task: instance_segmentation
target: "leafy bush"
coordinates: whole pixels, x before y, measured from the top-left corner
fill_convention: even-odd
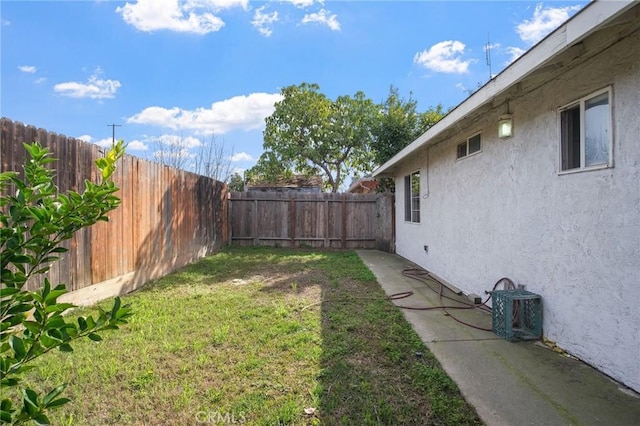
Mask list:
[[[85,182],[84,193],[69,191],[65,194],[60,193],[54,182],[55,171],[45,166],[54,161],[48,150],[37,143],[23,144],[30,158],[24,166],[24,178],[15,172],[0,173],[0,386],[4,389],[20,386],[23,374],[31,368],[30,362],[54,349],[66,352],[72,352],[71,342],[84,336],[95,341],[102,340],[100,332],[117,328],[132,315],[130,307],[116,298],[111,309],[107,311],[100,309],[96,316],[79,317],[74,321],[66,319],[63,314],[76,306],[69,303],[58,303],[57,299],[67,292],[63,283],[54,287],[46,277],[42,288],[33,292],[24,288],[31,278],[47,273],[60,254],[68,250],[59,244],[69,239],[80,229],[108,219],[106,214],[120,204],[119,198],[113,194],[119,190],[111,179],[118,161],[124,153],[124,142],[120,141],[95,163],[101,173],[99,183]],[[39,424],[49,424],[46,411],[63,405],[70,400],[60,396],[67,385],[62,383],[43,396],[28,387],[21,387],[22,400],[17,402],[8,397],[0,402],[0,420],[4,423],[20,424],[32,420]],[[9,195],[9,186],[13,185],[13,195]]]

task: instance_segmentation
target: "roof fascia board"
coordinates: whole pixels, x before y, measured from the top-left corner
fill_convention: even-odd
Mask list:
[[[627,10],[639,3],[637,0],[624,0],[616,1],[594,0],[522,55],[500,73],[463,101],[432,127],[372,173],[372,176],[383,176],[407,157],[423,147],[427,146],[439,135],[450,128],[459,121],[512,87],[534,72],[546,66],[549,61],[559,54],[597,30],[601,26],[614,19]]]

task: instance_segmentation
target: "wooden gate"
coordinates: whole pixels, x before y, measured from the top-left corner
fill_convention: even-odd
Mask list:
[[[394,252],[394,194],[344,194],[248,191],[231,193],[229,207],[229,243],[236,245],[330,248],[374,248],[390,252]]]

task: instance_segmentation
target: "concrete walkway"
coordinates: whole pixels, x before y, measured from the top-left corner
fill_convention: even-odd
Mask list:
[[[640,426],[640,396],[576,359],[554,352],[541,343],[532,341],[510,342],[499,338],[493,333],[472,328],[459,323],[438,309],[425,311],[403,309],[404,315],[452,379],[456,382],[467,401],[473,405],[484,422],[489,425],[577,425]],[[374,250],[360,250],[356,252],[374,274],[388,295],[411,290],[415,295],[394,302],[398,305],[421,306],[437,306],[441,304],[439,296],[424,283],[404,276],[401,271],[407,267],[415,266],[400,256]],[[455,317],[472,324],[491,329],[491,315],[477,310],[449,310]],[[456,302],[446,301],[449,306]]]

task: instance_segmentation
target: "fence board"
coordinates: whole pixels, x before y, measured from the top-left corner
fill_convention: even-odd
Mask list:
[[[249,191],[249,192],[231,192],[229,212],[230,245],[261,245],[295,247],[307,246],[321,248],[378,248],[388,251],[393,251],[393,223],[389,220],[392,216],[393,194],[339,194],[295,193]]]
[[[128,291],[151,279],[156,278],[199,257],[213,252],[225,243],[228,234],[226,185],[214,180],[127,155],[118,165],[114,181],[120,188],[121,205],[109,215],[109,223],[101,222],[80,231],[64,244],[69,250],[60,261],[53,265],[48,275],[52,283],[67,282],[69,290],[80,290],[96,284],[104,285],[127,276],[123,289]],[[56,169],[56,183],[62,193],[71,190],[83,192],[85,178],[97,182],[98,174],[93,162],[102,155],[98,146],[3,118],[1,122],[0,163],[2,171],[12,170],[21,172],[26,156],[22,143],[37,140],[50,149],[53,157],[59,160],[51,165]],[[27,282],[27,288],[34,289],[42,285],[42,280],[38,278]]]

